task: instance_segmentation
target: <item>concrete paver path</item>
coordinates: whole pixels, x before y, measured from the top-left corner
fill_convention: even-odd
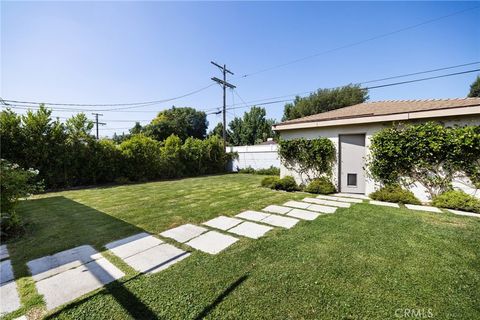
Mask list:
[[[230,246],[239,240],[232,236],[228,235],[215,231],[209,231],[187,242],[186,245],[201,251],[211,254],[217,254]]]

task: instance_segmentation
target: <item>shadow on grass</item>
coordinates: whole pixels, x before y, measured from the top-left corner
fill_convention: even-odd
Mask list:
[[[123,308],[133,319],[162,319],[155,314],[150,308],[139,299],[124,286],[126,282],[122,283],[119,281],[115,281],[105,285],[104,290],[103,290],[91,296],[82,299],[76,302],[68,304],[63,308],[45,318],[46,319],[54,319],[62,313],[76,308],[95,296],[109,293]],[[127,282],[133,280],[139,276],[140,274],[128,280]],[[101,310],[91,311],[93,312],[101,312]],[[103,316],[109,318],[108,314]],[[93,313],[91,318],[94,318]],[[113,315],[109,316],[113,318]]]
[[[213,310],[230,294],[248,278],[250,276],[247,274],[245,274],[238,279],[234,282],[215,299],[212,303],[202,310],[202,311],[195,319],[195,320],[199,320],[204,318]]]
[[[9,244],[12,255],[12,259],[17,277],[29,275],[26,265],[28,261],[83,245],[92,245],[101,251],[105,244],[134,234],[144,232],[144,230],[110,215],[62,196],[57,196],[46,198],[29,200],[23,203],[20,209],[20,213],[26,225],[26,231],[23,237]],[[111,282],[104,287],[124,309],[130,315],[135,319],[158,319],[152,310],[126,288],[122,282],[116,280],[94,261],[85,265],[100,282]],[[88,297],[69,305],[48,317],[52,318],[65,310],[71,309],[91,298]]]

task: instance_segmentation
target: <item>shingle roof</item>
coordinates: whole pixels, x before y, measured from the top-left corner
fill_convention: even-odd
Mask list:
[[[274,126],[299,123],[312,122],[363,117],[380,116],[402,113],[406,113],[456,108],[461,107],[480,106],[480,98],[459,98],[455,99],[443,99],[421,100],[393,100],[370,102],[363,103],[342,108],[301,118],[285,121]]]

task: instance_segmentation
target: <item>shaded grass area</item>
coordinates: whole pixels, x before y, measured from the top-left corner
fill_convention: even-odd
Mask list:
[[[199,318],[222,319],[393,319],[397,309],[431,309],[435,319],[480,319],[480,219],[359,204],[347,209],[338,209],[336,214],[322,216],[311,222],[302,222],[290,230],[276,229],[260,240],[243,239],[216,257],[195,251],[189,258],[162,272],[152,275],[138,275],[110,256],[110,260],[127,272],[127,276],[57,311],[50,318],[73,319],[195,319]],[[252,175],[225,175],[109,188],[72,191],[48,195],[22,204],[21,214],[29,224],[26,237],[9,245],[16,273],[25,277],[24,263],[33,258],[84,244],[92,244],[99,249],[108,242],[144,230],[155,233],[185,222],[200,222],[221,214],[232,215],[246,209],[260,209],[267,205],[305,197],[301,194],[291,194],[259,188],[260,177]],[[26,300],[30,307],[40,303],[32,292]],[[32,290],[28,285],[21,292]]]

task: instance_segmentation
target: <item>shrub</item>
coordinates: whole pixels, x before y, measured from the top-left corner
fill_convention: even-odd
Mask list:
[[[39,172],[32,169],[26,170],[20,168],[17,164],[13,164],[4,159],[0,159],[0,165],[1,169],[0,174],[0,191],[1,195],[0,200],[0,237],[2,240],[12,236],[20,229],[20,220],[16,213],[16,209],[19,199],[27,197],[34,192],[40,191],[43,189],[42,184],[33,181]]]
[[[332,168],[336,158],[335,146],[333,145],[332,141],[327,138],[322,137],[320,138],[308,140],[303,138],[302,139],[282,140],[279,141],[279,150],[278,150],[282,163],[289,169],[300,173],[300,177],[306,176],[310,180],[323,175],[330,176],[332,173]]]
[[[280,168],[274,167],[275,166],[270,166],[270,168],[262,169],[255,169],[250,166],[242,169],[240,169],[238,171],[239,173],[252,174],[264,175],[279,176],[280,174]]]
[[[406,186],[418,181],[428,192],[431,198],[446,191],[450,190],[453,178],[459,176],[468,176],[475,186],[480,187],[480,126],[446,127],[440,123],[432,122],[427,122],[420,124],[405,124],[383,129],[374,135],[371,141],[371,155],[368,165],[371,175],[376,179],[385,184],[401,184]]]
[[[273,189],[278,190],[282,190],[290,192],[300,190],[300,189],[297,184],[293,177],[289,176],[285,176],[284,178],[276,180],[276,181],[273,185]]]
[[[270,168],[264,169],[257,169],[255,173],[259,175],[266,175],[279,176],[280,174],[280,168],[279,168],[272,166]]]
[[[256,170],[250,166],[247,167],[242,169],[240,169],[239,168],[238,173],[249,174],[255,174],[256,172]]]
[[[451,190],[443,193],[433,198],[432,205],[443,208],[455,209],[472,212],[480,213],[480,200],[462,191],[455,190]]]
[[[262,179],[261,184],[262,187],[265,187],[273,189],[276,184],[280,178],[275,176],[270,176],[268,177],[264,177],[266,178]]]
[[[370,194],[370,198],[380,201],[393,202],[397,203],[410,204],[421,204],[421,202],[416,198],[412,192],[401,188],[399,185],[387,185],[376,191]]]
[[[329,179],[325,177],[320,177],[322,178],[317,178],[313,180],[309,183],[305,189],[306,192],[317,194],[328,194],[333,193],[337,190],[333,184]]]
[[[96,140],[91,133],[93,123],[82,113],[72,117],[64,123],[52,119],[51,111],[42,105],[37,111],[27,111],[22,117],[8,109],[0,111],[0,141],[2,157],[25,168],[32,167],[39,170],[38,180],[42,180],[47,188],[53,189],[74,186],[83,186],[92,184],[113,182],[118,180],[141,181],[164,178],[174,178],[212,173],[225,172],[228,160],[237,154],[226,154],[222,139],[216,136],[203,140],[188,137],[184,143],[176,136],[169,137],[162,143],[143,135],[130,134],[124,137],[119,145],[108,139]]]
[[[160,143],[157,141],[142,134],[134,135],[120,144],[120,148],[124,161],[123,165],[125,177],[126,177],[133,181],[143,181],[159,177],[160,173]]]

